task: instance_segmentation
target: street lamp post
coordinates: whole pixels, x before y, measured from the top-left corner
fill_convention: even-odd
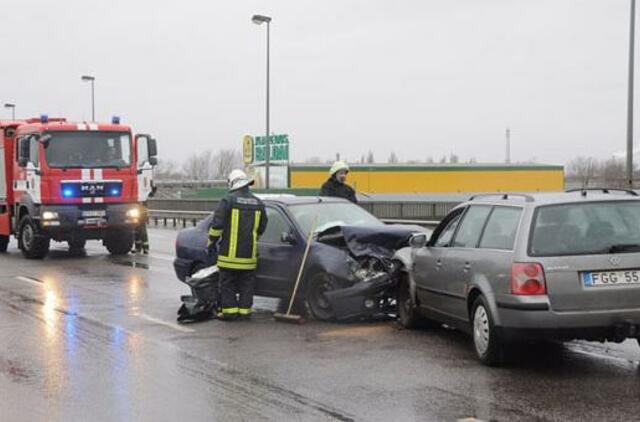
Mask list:
[[[12,111],[12,120],[15,120],[15,104],[11,103],[5,103],[4,106],[5,108],[13,110]]]
[[[635,0],[631,0],[629,47],[628,92],[627,117],[627,143],[626,166],[626,173],[628,186],[631,190],[633,187],[633,112],[634,90],[634,44],[635,22]]]
[[[270,87],[269,83],[270,75],[270,51],[269,38],[271,17],[260,15],[254,15],[252,18],[252,22],[258,25],[266,22],[267,34],[266,74],[266,126],[265,149],[265,170],[266,182],[265,186],[268,190],[270,186]]]
[[[91,106],[92,118],[92,122],[95,122],[95,106],[94,87],[95,77],[88,75],[83,75],[81,78],[82,81],[87,82],[91,82]]]

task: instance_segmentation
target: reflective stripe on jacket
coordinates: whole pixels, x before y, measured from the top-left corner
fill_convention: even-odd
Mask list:
[[[257,244],[258,238],[265,230],[267,223],[267,219],[264,205],[262,201],[251,193],[248,187],[230,193],[220,202],[215,212],[209,231],[209,241],[215,243],[220,239],[217,264],[219,268],[242,270],[252,270],[256,268],[257,262]]]

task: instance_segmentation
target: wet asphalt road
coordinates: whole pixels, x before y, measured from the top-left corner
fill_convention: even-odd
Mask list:
[[[640,411],[640,349],[634,340],[616,344],[578,342],[533,346],[517,350],[517,358],[507,368],[485,368],[475,360],[468,337],[447,328],[412,331],[402,330],[392,321],[335,324],[311,322],[303,326],[275,323],[271,316],[277,302],[269,299],[257,299],[254,321],[227,323],[215,320],[186,326],[174,323],[180,294],[188,294],[188,288],[175,278],[171,264],[174,231],[157,229],[150,232],[153,251],[150,256],[110,258],[99,242],[88,242],[86,256],[70,256],[64,244],[54,244],[51,255],[43,261],[26,261],[12,243],[8,254],[0,256],[0,421],[63,421],[288,420],[394,420],[453,421],[468,418],[483,420],[636,420]]]

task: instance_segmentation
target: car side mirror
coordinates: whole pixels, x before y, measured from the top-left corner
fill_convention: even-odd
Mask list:
[[[156,166],[158,164],[158,160],[156,156],[153,156],[149,157],[149,164],[152,166]]]
[[[425,247],[428,241],[428,235],[424,233],[418,233],[412,235],[409,240],[409,244],[411,247],[416,249]]]
[[[296,244],[296,240],[295,238],[291,232],[282,232],[281,235],[280,239],[282,243]]]

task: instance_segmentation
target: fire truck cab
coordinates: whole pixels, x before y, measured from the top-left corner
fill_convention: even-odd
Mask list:
[[[51,240],[68,243],[70,249],[83,248],[87,239],[100,239],[111,254],[117,255],[126,254],[131,250],[135,230],[145,217],[143,205],[152,191],[152,170],[157,161],[157,143],[151,136],[140,134],[133,136],[130,127],[121,124],[116,117],[110,124],[94,123],[71,123],[65,119],[43,117],[21,121],[0,121],[0,252],[6,251],[10,235],[14,235],[24,256],[33,260],[47,256]]]

